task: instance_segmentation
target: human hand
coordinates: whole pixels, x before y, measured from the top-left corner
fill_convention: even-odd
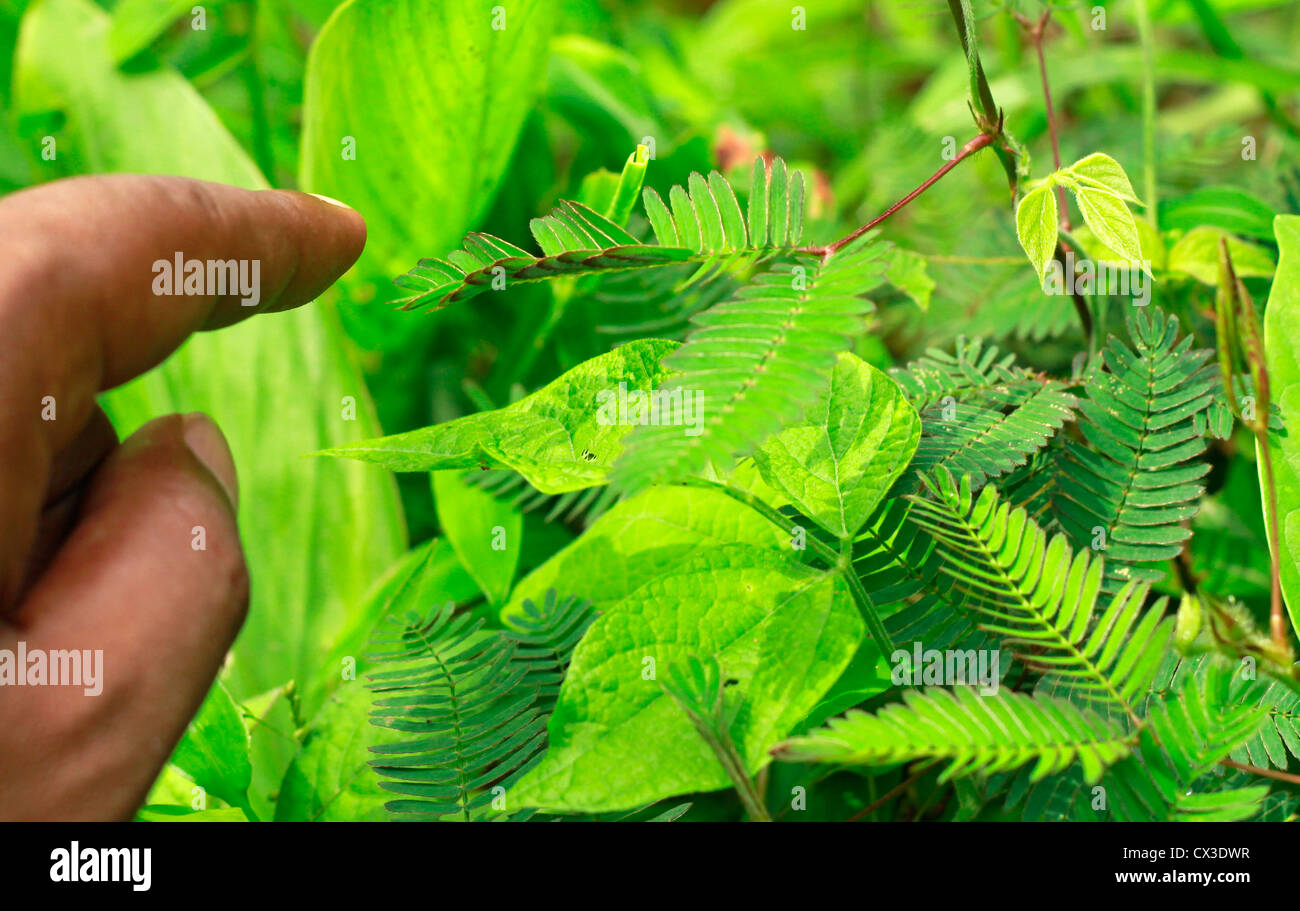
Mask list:
[[[255,313],[291,309],[317,297],[355,261],[365,242],[365,222],[352,210],[309,195],[280,191],[248,191],[184,178],[121,176],[67,179],[0,199],[0,533],[0,819],[128,819],[143,799],[206,694],[246,614],[249,584],[236,526],[237,480],[230,451],[218,427],[204,414],[166,416],[148,423],[121,444],[94,397],[156,366],[192,332],[224,327]],[[188,260],[259,261],[261,294],[257,307],[242,306],[239,292],[222,296],[160,296],[154,293],[154,262],[172,259],[178,250]],[[102,691],[93,696],[82,686],[7,686],[5,649],[14,673],[20,641],[28,655],[65,650],[102,650]],[[205,528],[206,550],[191,548],[193,527]]]

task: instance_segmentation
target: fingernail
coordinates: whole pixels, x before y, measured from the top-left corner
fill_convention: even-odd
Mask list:
[[[188,447],[194,454],[215,476],[225,491],[233,507],[238,505],[238,486],[234,460],[228,444],[220,429],[210,417],[200,411],[183,415],[183,436]]]
[[[355,211],[352,207],[336,199],[321,194],[312,193],[308,194],[329,204],[335,206],[352,211]]]

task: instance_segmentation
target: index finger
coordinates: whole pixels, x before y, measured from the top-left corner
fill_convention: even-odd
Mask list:
[[[97,393],[122,383],[162,362],[191,332],[228,325],[251,314],[293,308],[318,296],[352,264],[365,244],[364,220],[352,210],[314,196],[286,191],[254,191],[174,177],[115,175],[65,180],[22,191],[0,201],[0,383],[0,451],[6,454],[0,477],[0,607],[9,601],[31,542],[54,455],[74,438],[92,411]],[[56,404],[58,420],[41,420],[47,396]]]

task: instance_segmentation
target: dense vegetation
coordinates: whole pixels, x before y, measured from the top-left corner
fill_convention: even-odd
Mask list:
[[[252,614],[221,678],[140,815],[148,819],[546,819],[1288,819],[1300,809],[1300,679],[1293,650],[1300,609],[1300,445],[1288,429],[1300,413],[1300,170],[1299,6],[1273,0],[1058,2],[992,0],[616,3],[509,0],[498,6],[406,0],[186,0],[0,0],[0,39],[7,43],[0,185],[5,191],[75,173],[152,171],[325,193],[358,208],[370,224],[367,252],[336,290],[310,307],[195,339],[157,371],[104,397],[120,431],[166,411],[208,410],[231,436],[244,488],[240,520],[255,583]]]

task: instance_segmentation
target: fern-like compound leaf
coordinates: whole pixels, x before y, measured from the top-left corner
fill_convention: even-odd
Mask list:
[[[1072,693],[1122,709],[1135,719],[1138,697],[1145,694],[1166,653],[1173,630],[1173,618],[1163,618],[1165,599],[1145,610],[1148,585],[1129,583],[1107,604],[1098,603],[1105,564],[1086,550],[1073,553],[1064,535],[1049,536],[1022,508],[1011,508],[990,485],[975,497],[968,476],[958,481],[944,468],[922,479],[930,497],[912,496],[914,519],[941,544],[946,569],[966,595],[964,605],[980,613],[983,628],[1003,638],[1028,665],[1047,674]]]
[[[996,648],[996,639],[975,626],[973,613],[962,609],[964,594],[951,576],[943,571],[944,559],[935,539],[909,518],[912,504],[904,498],[896,497],[886,501],[860,532],[854,546],[854,569],[872,601],[886,618],[885,625],[893,642],[904,648],[919,640],[928,648],[945,649]]]
[[[1132,754],[1107,770],[1098,790],[1077,779],[1034,784],[1021,773],[1009,789],[1008,804],[1025,802],[1026,818],[1044,818],[1047,805],[1054,805],[1053,815],[1060,819],[1138,821],[1220,821],[1248,819],[1260,814],[1268,788],[1253,784],[1247,777],[1221,776],[1215,772],[1222,760],[1256,736],[1268,714],[1267,706],[1241,703],[1225,686],[1222,672],[1198,676],[1187,675],[1171,692],[1149,699],[1144,725]]]
[[[990,478],[1002,476],[1026,464],[1073,417],[1077,402],[1066,384],[1014,365],[1012,355],[1000,356],[997,348],[959,338],[953,355],[935,349],[906,368],[891,372],[922,416],[922,438],[907,477],[899,489],[905,493],[916,490],[918,474],[943,466],[957,474],[969,474],[976,489]]]
[[[642,194],[646,215],[659,243],[643,243],[621,226],[579,202],[563,200],[549,215],[531,220],[530,227],[541,256],[487,234],[469,233],[461,250],[452,251],[445,259],[427,258],[394,282],[410,294],[398,301],[406,310],[431,305],[438,308],[516,283],[695,263],[696,269],[686,284],[720,273],[739,269],[795,249],[802,235],[804,188],[802,172],[791,170],[777,157],[769,168],[757,158],[746,213],[742,211],[732,186],[716,170],[707,177],[692,172],[686,187],[676,186],[670,191],[668,204],[649,187]]]
[[[952,355],[940,349],[929,349],[924,356],[902,368],[894,368],[890,372],[918,411],[923,412],[951,397],[953,402],[991,408],[1014,404],[1042,385],[1042,376],[1034,371],[1016,366],[1014,355],[1000,353],[996,346],[988,345],[981,339],[969,340],[959,335]]]
[[[370,718],[375,725],[409,734],[411,738],[370,748],[380,756],[369,763],[381,777],[381,787],[402,797],[384,806],[402,819],[502,819],[492,802],[539,760],[546,741],[546,722],[571,652],[592,619],[590,607],[571,598],[560,601],[552,590],[540,607],[528,601],[508,632],[489,631],[467,614],[456,614],[452,605],[433,609],[425,617],[413,611],[401,617],[389,617],[371,641],[378,670],[369,676],[369,685],[377,697]]]
[[[505,470],[467,472],[465,480],[524,513],[538,512],[545,522],[580,522],[584,527],[592,523],[617,502],[617,492],[606,486],[596,486],[555,495],[546,494],[536,489],[519,473]]]
[[[927,759],[948,762],[939,781],[972,774],[1005,771],[1035,762],[1029,778],[1034,782],[1079,763],[1087,781],[1096,782],[1107,767],[1129,755],[1135,737],[1114,722],[1058,698],[1022,694],[1007,690],[981,696],[974,688],[960,687],[953,691],[940,688],[904,692],[902,704],[891,704],[872,714],[855,710],[802,737],[792,738],[772,751],[780,760],[877,765]]]
[[[1178,339],[1178,320],[1154,308],[1149,311],[1134,308],[1127,319],[1132,348],[1113,338],[1104,353],[1105,370],[1094,371],[1086,384],[1078,425],[1087,443],[1071,440],[1057,475],[1057,492],[1053,502],[1056,517],[1075,546],[1095,546],[1106,553],[1108,571],[1104,588],[1113,593],[1129,580],[1157,582],[1166,575],[1161,567],[1149,565],[1177,557],[1190,533],[1188,523],[1197,511],[1208,464],[1198,458],[1205,448],[1206,410],[1212,400],[1217,381],[1213,368],[1205,368],[1211,352],[1191,349],[1191,336]]]
[[[660,364],[676,374],[663,388],[671,392],[678,389],[698,403],[701,420],[693,427],[648,424],[634,428],[625,440],[623,455],[614,468],[613,482],[628,494],[655,483],[667,483],[701,469],[711,461],[727,465],[733,457],[746,455],[771,434],[800,416],[826,388],[838,353],[848,348],[853,337],[866,330],[865,318],[875,306],[862,296],[882,282],[886,263],[883,246],[869,240],[822,263],[803,255],[761,274],[731,298],[692,318],[694,328],[682,346],[663,358]]]
[[[508,628],[505,636],[517,644],[515,660],[528,669],[527,681],[536,686],[548,710],[557,695],[574,649],[596,617],[590,603],[573,597],[560,600],[553,589],[548,591],[541,606],[526,598],[520,612],[502,617]]]

